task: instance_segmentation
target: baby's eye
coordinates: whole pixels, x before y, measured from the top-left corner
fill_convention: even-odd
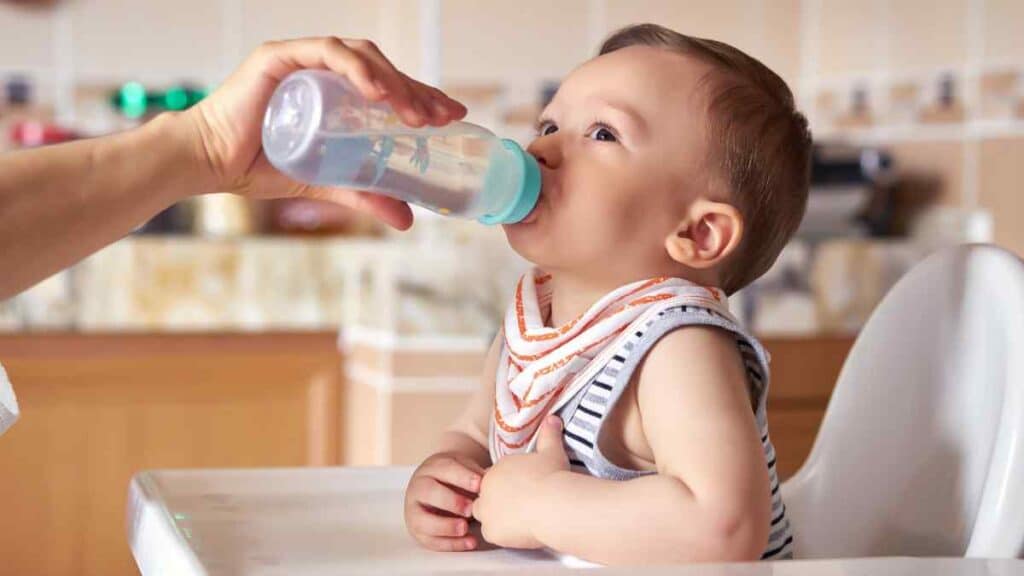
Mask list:
[[[552,122],[545,122],[540,125],[538,131],[539,135],[544,136],[552,134],[558,131],[558,127]]]
[[[618,140],[614,133],[606,127],[598,126],[591,131],[590,137],[597,141],[608,142],[617,142]]]

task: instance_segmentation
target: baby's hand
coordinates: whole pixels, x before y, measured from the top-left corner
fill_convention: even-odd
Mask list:
[[[473,502],[478,493],[484,471],[475,461],[461,454],[449,453],[439,453],[427,458],[414,473],[406,489],[405,508],[405,519],[407,530],[424,547],[439,551],[466,551],[475,549],[479,543],[469,533],[469,519],[472,515]]]
[[[540,486],[553,474],[571,469],[562,440],[562,421],[556,416],[547,416],[539,429],[535,452],[508,455],[500,459],[488,472],[482,484],[479,497],[473,505],[474,516],[480,522],[483,538],[489,543],[503,547],[527,549],[539,548],[543,545],[532,532],[537,514],[546,514],[547,510],[537,509]]]

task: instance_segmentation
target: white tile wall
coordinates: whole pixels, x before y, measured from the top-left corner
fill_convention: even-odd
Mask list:
[[[421,59],[419,21],[421,4],[420,0],[298,0],[287,2],[276,0],[220,0],[228,4],[228,26],[224,34],[238,39],[238,53],[235,59],[239,61],[250,51],[265,41],[307,37],[334,36],[345,38],[367,38],[378,44],[386,56],[402,71],[414,77],[419,77]]]
[[[48,11],[44,10],[24,8],[5,3],[0,3],[0,72],[20,71],[32,68],[48,68],[52,66],[53,50],[53,24]]]
[[[398,68],[415,77],[421,78],[422,44],[423,36],[421,32],[422,10],[425,3],[420,0],[381,0],[378,4],[381,8],[381,18],[385,23],[379,42],[381,49]]]
[[[560,77],[596,51],[596,41],[619,26],[649,20],[689,33],[729,41],[765,61],[793,84],[801,76],[867,73],[895,66],[900,69],[958,65],[970,51],[965,35],[974,10],[983,31],[980,54],[986,62],[1018,64],[1024,60],[1024,3],[1020,0],[642,0],[524,0],[513,2],[491,0],[217,0],[65,0],[52,8],[30,9],[0,2],[0,76],[20,69],[38,78],[54,78],[59,63],[70,63],[78,81],[139,79],[157,83],[191,79],[216,82],[254,47],[266,39],[328,34],[373,38],[402,69],[418,76],[422,60],[420,25],[423,6],[440,5],[442,78],[455,81],[496,79],[527,84]],[[811,6],[823,17],[809,30],[816,50],[813,69],[801,70],[801,16]],[[63,42],[67,54],[56,53]],[[57,36],[71,34],[65,42]]]
[[[593,54],[597,47],[588,45],[588,0],[520,0],[513,2],[482,2],[478,0],[443,0],[442,5],[442,73],[444,78],[456,81],[465,79],[506,81],[511,83],[536,85],[543,80],[559,79]]]
[[[0,3],[0,71],[24,70],[38,77],[54,78],[59,64],[70,66],[74,83],[118,82],[133,79],[157,85],[185,80],[215,83],[236,66],[249,51],[265,40],[307,36],[330,35],[373,38],[402,70],[418,77],[424,60],[421,29],[424,8],[440,6],[441,78],[448,82],[497,81],[535,88],[540,81],[558,79],[597,51],[596,41],[620,26],[639,21],[659,22],[685,32],[725,39],[763,58],[788,78],[797,74],[797,34],[776,32],[796,25],[798,0],[522,0],[515,2],[470,0],[160,0],[77,0],[58,3],[54,8],[29,10]],[[66,32],[70,38],[56,37]]]
[[[984,43],[984,55],[987,61],[1003,63],[1014,62],[1018,64],[1024,62],[1024,1],[1018,0],[985,0]]]
[[[760,29],[752,31],[758,38],[758,47],[751,54],[759,59],[777,73],[789,84],[791,89],[796,93],[801,71],[801,35],[799,31],[801,27],[801,0],[769,0],[760,4],[764,5],[755,11],[761,23]]]
[[[866,0],[854,2],[847,0],[815,0],[820,7],[820,14],[825,15],[816,26],[817,37],[812,40],[819,50],[816,58],[819,69],[807,71],[810,75],[828,75],[836,71],[848,73],[861,73],[877,71],[885,66],[884,60],[888,52],[886,44],[889,38],[880,22],[886,21],[888,3],[884,0]]]
[[[959,66],[965,63],[967,52],[967,2],[960,0],[951,1],[919,0],[901,0],[890,4],[891,21],[889,26],[890,46],[890,67],[899,68],[922,69]]]
[[[684,34],[723,41],[731,44],[764,62],[788,81],[795,82],[799,72],[799,34],[795,31],[799,26],[799,0],[720,0],[711,2],[704,0],[603,0],[606,7],[606,34],[626,25],[648,22],[664,25]]]
[[[755,51],[759,42],[757,32],[762,24],[756,15],[764,3],[760,0],[722,0],[715,2],[696,0],[642,0],[638,1],[606,0],[609,31],[626,25],[644,22],[652,22],[666,26],[685,34],[716,39],[731,43],[744,50]]]
[[[241,24],[243,49],[247,52],[265,41],[312,36],[330,36],[370,38],[378,42],[381,30],[381,3],[363,0],[311,0],[291,1],[269,0],[241,0],[244,10]]]
[[[71,12],[71,29],[74,71],[77,79],[88,81],[119,81],[134,77],[144,82],[172,82],[187,79],[210,82],[218,78],[223,62],[223,3],[206,0],[184,0],[140,2],[129,0],[79,0],[65,5]]]

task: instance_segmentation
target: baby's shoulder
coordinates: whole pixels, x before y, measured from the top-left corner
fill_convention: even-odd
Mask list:
[[[684,380],[690,385],[698,385],[702,382],[715,383],[725,379],[737,379],[745,382],[745,373],[735,334],[723,328],[707,325],[685,325],[668,332],[650,347],[633,377],[633,384],[640,389],[640,393],[659,395],[664,391],[678,389],[678,382]]]
[[[729,356],[735,356],[738,352],[736,335],[730,330],[713,325],[698,325],[684,325],[673,328],[652,344],[646,353],[645,363],[657,362],[661,361],[678,363],[682,360],[687,359],[704,362],[713,360],[720,355]]]

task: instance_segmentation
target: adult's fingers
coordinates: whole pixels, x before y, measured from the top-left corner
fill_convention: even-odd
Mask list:
[[[395,111],[408,125],[421,126],[428,120],[429,115],[419,112],[410,97],[411,88],[403,87],[403,79],[390,72],[393,67],[385,66],[361,52],[350,47],[342,39],[335,37],[323,37],[271,42],[263,45],[253,56],[256,65],[260,71],[278,82],[292,71],[309,68],[330,70],[343,75],[355,86],[364,97],[373,100],[387,98]]]

